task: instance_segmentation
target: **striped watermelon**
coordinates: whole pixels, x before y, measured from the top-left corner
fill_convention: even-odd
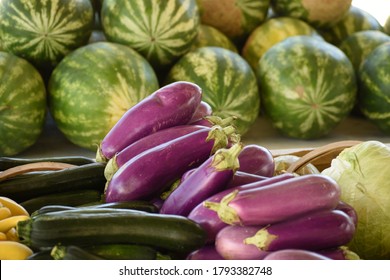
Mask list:
[[[390,43],[384,43],[376,48],[367,56],[365,61],[362,64],[359,70],[359,87],[358,104],[360,109],[364,116],[365,116],[380,128],[385,134],[390,134],[390,54]]]
[[[384,30],[389,36],[390,34],[390,15],[389,15],[384,25]]]
[[[49,107],[55,122],[64,135],[73,143],[82,147],[94,150],[103,138],[124,113],[128,109],[159,88],[157,79],[153,69],[145,58],[129,47],[111,42],[97,42],[79,48],[65,57],[54,70],[49,81]]]
[[[383,31],[383,28],[376,18],[372,15],[366,11],[352,5],[345,17],[333,26],[329,28],[324,28],[318,30],[325,40],[337,46],[345,39],[350,35],[354,33],[359,31],[370,30],[376,30]]]
[[[50,68],[54,66],[69,52],[87,43],[91,33],[94,19],[92,6],[90,0],[79,0],[75,1],[53,0],[49,1],[33,0],[2,0],[0,3],[0,36],[3,41],[3,48],[8,51],[26,59],[39,68]]]
[[[348,11],[351,5],[352,0],[334,0],[330,1],[318,0],[271,0],[271,6],[276,15],[283,16],[287,16],[297,18],[303,20],[316,27],[332,26],[343,18]]]
[[[383,32],[376,30],[365,30],[363,31],[355,32],[349,36],[340,43],[339,47],[348,57],[352,63],[357,74],[361,62],[365,60],[366,56],[378,46],[382,44],[390,41],[390,36]]]
[[[197,0],[200,12],[201,22],[214,27],[226,34],[236,44],[241,45],[244,43],[248,35],[260,24],[266,19],[270,0],[226,0],[222,1],[218,0]]]
[[[127,1],[105,0],[102,7],[101,14],[101,20],[104,32],[108,40],[129,46],[141,53],[156,69],[163,68],[170,65],[178,58],[188,51],[197,34],[199,25],[199,15],[195,0],[137,0]]]
[[[292,36],[270,48],[259,61],[258,77],[261,87],[262,100],[265,113],[270,119],[273,125],[283,134],[293,138],[312,139],[323,137],[330,133],[350,112],[355,104],[357,87],[354,70],[351,63],[344,53],[334,46],[324,41],[311,36]]]
[[[242,56],[246,59],[253,69],[257,69],[258,62],[262,55],[273,45],[291,36],[300,35],[308,35],[319,36],[315,29],[304,21],[295,18],[287,17],[278,17],[274,18],[270,18],[255,29],[249,36],[242,50]]]
[[[12,54],[4,52],[0,52],[0,75],[1,79],[0,88],[0,156],[10,156],[15,155],[25,150],[34,144],[40,135],[43,129],[46,113],[46,90],[42,79],[38,71],[27,61]]]
[[[173,66],[168,74],[167,83],[183,80],[195,83],[201,87],[203,91],[203,101],[207,102],[213,108],[213,114],[224,118],[234,116],[238,118],[236,122],[238,132],[243,134],[249,129],[256,119],[259,113],[260,101],[256,77],[248,63],[238,54],[232,51],[218,47],[202,47],[190,52],[185,55]]]
[[[193,50],[197,48],[208,46],[213,46],[225,48],[235,52],[238,52],[237,48],[233,42],[223,33],[214,27],[204,24],[200,24],[198,34],[193,44],[192,45],[190,50]]]

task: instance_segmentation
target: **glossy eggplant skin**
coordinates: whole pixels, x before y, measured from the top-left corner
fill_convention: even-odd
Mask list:
[[[337,205],[340,199],[340,187],[334,180],[327,176],[315,174],[300,176],[272,184],[265,187],[233,191],[222,199],[219,205],[208,205],[217,212],[218,216],[225,222],[234,225],[262,225],[271,224],[312,212],[330,209],[334,209]]]
[[[222,256],[217,252],[214,245],[206,245],[201,248],[197,250],[194,251],[188,255],[186,259],[189,260],[224,260]]]
[[[238,155],[242,149],[242,143],[238,143],[227,149],[220,149],[205,161],[176,188],[167,198],[163,204],[160,213],[165,214],[173,214],[187,216],[194,207],[210,196],[224,189],[230,180],[231,180],[239,166]]]
[[[216,249],[225,259],[263,259],[272,252],[287,249],[299,249],[313,251],[317,251],[344,245],[352,239],[355,229],[353,222],[345,213],[339,210],[330,210],[326,211],[320,211],[297,218],[278,223],[262,226],[244,226],[230,225],[222,229],[217,235],[215,243]]]
[[[212,107],[206,102],[202,100],[198,106],[189,122],[189,124],[191,124],[201,120],[208,116],[211,116],[213,112]]]
[[[239,156],[240,167],[239,170],[244,172],[267,177],[272,177],[274,174],[275,166],[272,153],[266,148],[260,145],[254,144],[245,145]]]
[[[128,110],[125,113],[106,135],[100,144],[96,157],[97,161],[106,161],[111,158],[117,153],[132,143],[146,136],[159,130],[174,126],[187,124],[193,116],[201,101],[202,95],[202,89],[197,85],[193,83],[182,81],[172,83],[160,88]]]
[[[223,197],[229,193],[234,190],[240,190],[254,188],[259,188],[277,182],[293,178],[294,174],[286,173],[276,176],[272,177],[259,181],[234,187],[234,188],[227,189],[217,193],[204,200],[204,202],[200,203],[188,214],[188,218],[192,219],[199,224],[206,230],[207,234],[207,243],[211,243],[215,241],[215,237],[220,230],[228,225],[219,218],[216,212],[206,207],[204,204],[205,201],[219,203]]]
[[[182,174],[191,169],[198,166],[213,154],[218,148],[217,146],[227,146],[227,139],[220,141],[210,137],[210,132],[222,131],[222,128],[214,127],[214,129],[206,128],[194,132],[166,143],[158,146],[147,151],[129,161],[118,170],[107,183],[105,191],[105,202],[111,202],[151,198],[157,196],[176,180],[182,176]]]
[[[265,260],[331,260],[331,259],[318,253],[312,251],[299,249],[285,249],[269,253],[264,259]]]
[[[107,162],[105,170],[105,176],[108,181],[116,171],[127,162],[136,156],[146,151],[159,145],[164,144],[168,142],[191,133],[205,128],[204,126],[192,125],[179,125],[158,131],[142,138],[129,145],[123,149]]]

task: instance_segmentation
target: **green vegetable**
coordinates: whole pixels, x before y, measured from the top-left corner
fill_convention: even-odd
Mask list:
[[[390,147],[378,141],[370,140],[343,150],[332,162],[330,167],[322,171],[322,174],[330,176],[337,181],[341,188],[341,200],[351,205],[356,211],[358,218],[358,222],[355,234],[349,246],[350,249],[355,252],[363,259],[390,259],[390,214]]]

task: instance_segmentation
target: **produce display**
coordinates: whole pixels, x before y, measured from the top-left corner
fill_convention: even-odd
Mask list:
[[[320,0],[214,1],[191,0],[147,1],[90,0],[70,1],[12,1],[4,0],[0,5],[0,260],[29,260],[366,260],[389,259],[388,213],[390,145],[376,140],[335,142],[323,147],[280,154],[261,144],[248,142],[245,137],[247,131],[265,129],[256,126],[258,118],[266,118],[284,140],[303,140],[324,139],[357,108],[361,117],[378,128],[378,135],[389,135],[388,111],[390,37],[375,18],[351,5],[351,0],[335,1],[325,6]],[[49,156],[24,157],[23,152],[37,145],[49,116],[69,144],[96,154],[90,158],[82,154],[56,156],[56,146]],[[93,31],[100,32],[99,39],[94,38]]]

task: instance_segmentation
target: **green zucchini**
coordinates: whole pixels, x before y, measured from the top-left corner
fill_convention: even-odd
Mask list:
[[[86,203],[97,202],[101,200],[102,192],[97,190],[85,190],[80,190],[45,195],[33,198],[26,201],[19,203],[31,214],[36,211],[42,207],[50,205],[78,206]]]
[[[77,209],[77,208],[73,206],[57,205],[56,205],[52,204],[54,205],[49,205],[43,206],[32,213],[29,215],[33,217],[34,216],[46,213],[60,211],[68,210]]]
[[[112,260],[153,260],[160,259],[161,254],[158,251],[158,250],[150,246],[131,244],[101,244],[85,247],[81,247],[91,253],[105,259]]]
[[[24,179],[13,180],[0,182],[0,196],[6,196],[18,202],[22,202],[35,197],[50,194],[61,193],[67,191],[92,189],[98,190],[103,192],[106,182],[104,175],[105,164],[95,162],[93,163],[77,166],[56,171],[47,172],[43,174]]]
[[[104,259],[100,257],[89,252],[84,249],[74,245],[65,246],[59,245],[55,245],[51,251],[51,256],[52,256],[54,260],[102,260]]]
[[[163,249],[164,251],[169,251],[181,253],[188,253],[201,247],[205,244],[206,238],[206,231],[198,224],[184,216],[152,213],[137,210],[104,208],[82,208],[80,209],[52,212],[36,215],[27,220],[19,222],[17,226],[17,230],[19,237],[24,243],[32,248],[41,249],[54,246],[59,243],[66,245],[89,246],[99,244],[115,244],[119,243],[145,245]]]
[[[93,163],[95,162],[95,159],[90,158],[82,156],[59,156],[57,157],[50,157],[30,158],[26,158],[4,157],[0,157],[0,171],[3,171],[10,168],[26,164],[46,161],[51,162],[58,162],[71,164],[76,165],[81,165]]]
[[[131,201],[124,201],[105,203],[98,202],[94,203],[90,203],[86,205],[81,205],[81,207],[85,207],[104,208],[109,208],[126,209],[130,209],[144,211],[152,213],[158,213],[159,211],[156,205],[148,201],[138,200],[133,200]]]

